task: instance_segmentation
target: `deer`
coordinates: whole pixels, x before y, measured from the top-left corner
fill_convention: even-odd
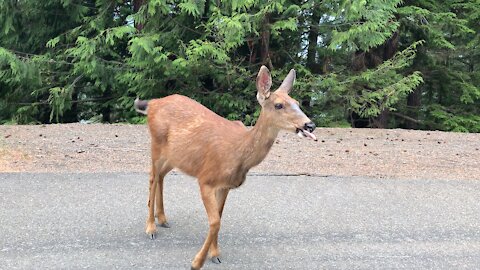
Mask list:
[[[197,178],[201,196],[208,218],[209,229],[203,244],[191,263],[191,269],[197,270],[202,268],[208,255],[213,263],[221,263],[218,239],[222,214],[229,191],[242,185],[249,170],[260,163],[266,156],[271,148],[280,130],[293,131],[300,136],[317,140],[313,132],[316,126],[299,107],[299,102],[289,96],[296,78],[296,74],[294,68],[289,72],[278,89],[270,92],[272,84],[271,74],[267,67],[261,66],[256,79],[257,98],[262,110],[253,128],[247,128],[239,121],[229,121],[188,97],[176,94],[157,99],[147,100],[136,99],[133,104],[137,112],[147,115],[147,120],[151,141],[151,167],[149,183],[148,212],[146,223],[146,233],[153,241],[157,233],[155,217],[161,227],[169,227],[163,206],[163,186],[164,178],[168,172],[175,168],[190,176]]]

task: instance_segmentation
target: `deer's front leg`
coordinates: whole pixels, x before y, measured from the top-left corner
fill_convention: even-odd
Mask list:
[[[208,251],[213,241],[213,240],[217,238],[220,227],[220,216],[215,195],[215,188],[210,186],[201,184],[200,189],[203,202],[208,216],[209,228],[208,234],[202,247],[195,257],[192,262],[191,269],[196,270],[200,269],[203,265],[207,256]]]
[[[225,203],[229,190],[230,189],[220,189],[216,190],[216,198],[220,219],[221,219]],[[220,252],[218,246],[218,232],[217,234],[213,240],[211,245],[210,248],[210,255],[212,262],[216,263],[217,264],[221,263],[219,256],[220,256]]]

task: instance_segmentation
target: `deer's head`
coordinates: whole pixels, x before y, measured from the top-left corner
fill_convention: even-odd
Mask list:
[[[289,96],[294,84],[296,75],[294,70],[292,69],[283,81],[279,88],[273,92],[269,91],[272,85],[272,80],[268,67],[262,66],[257,76],[256,84],[257,90],[257,99],[262,107],[262,112],[271,124],[279,129],[289,130],[295,132],[302,137],[308,137],[317,140],[313,132],[316,126],[304,113],[299,106],[299,102]]]

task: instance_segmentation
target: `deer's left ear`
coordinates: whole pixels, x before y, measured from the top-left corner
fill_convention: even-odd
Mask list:
[[[270,89],[272,85],[272,79],[269,71],[267,67],[266,66],[262,66],[257,76],[256,82],[257,92],[257,99],[260,104],[263,105],[264,101],[270,96]]]
[[[287,94],[290,93],[293,88],[293,85],[295,81],[296,77],[296,73],[294,69],[291,69],[287,76],[285,78],[281,85],[278,89],[277,91],[279,91],[287,93]]]

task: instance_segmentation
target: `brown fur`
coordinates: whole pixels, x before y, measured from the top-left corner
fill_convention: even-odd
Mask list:
[[[211,257],[216,258],[219,254],[217,242],[221,216],[226,198],[229,190],[239,187],[245,180],[248,170],[262,161],[269,151],[278,133],[282,129],[294,131],[310,121],[298,108],[298,103],[287,95],[291,89],[295,78],[295,71],[291,71],[277,91],[270,93],[271,79],[268,69],[262,66],[257,77],[257,97],[262,106],[262,110],[255,126],[251,129],[247,129],[241,122],[226,120],[192,99],[179,95],[174,95],[159,99],[155,99],[148,102],[148,124],[151,136],[152,169],[150,178],[149,213],[146,226],[146,232],[153,237],[156,233],[154,214],[154,207],[160,224],[167,224],[163,206],[163,177],[173,168],[177,168],[189,175],[198,178],[202,199],[207,212],[210,228],[203,246],[192,261],[192,269],[199,269],[203,266],[208,250]],[[280,110],[275,108],[275,104],[283,104],[284,108]],[[146,105],[137,100],[136,104]],[[151,202],[156,202],[155,208]]]

